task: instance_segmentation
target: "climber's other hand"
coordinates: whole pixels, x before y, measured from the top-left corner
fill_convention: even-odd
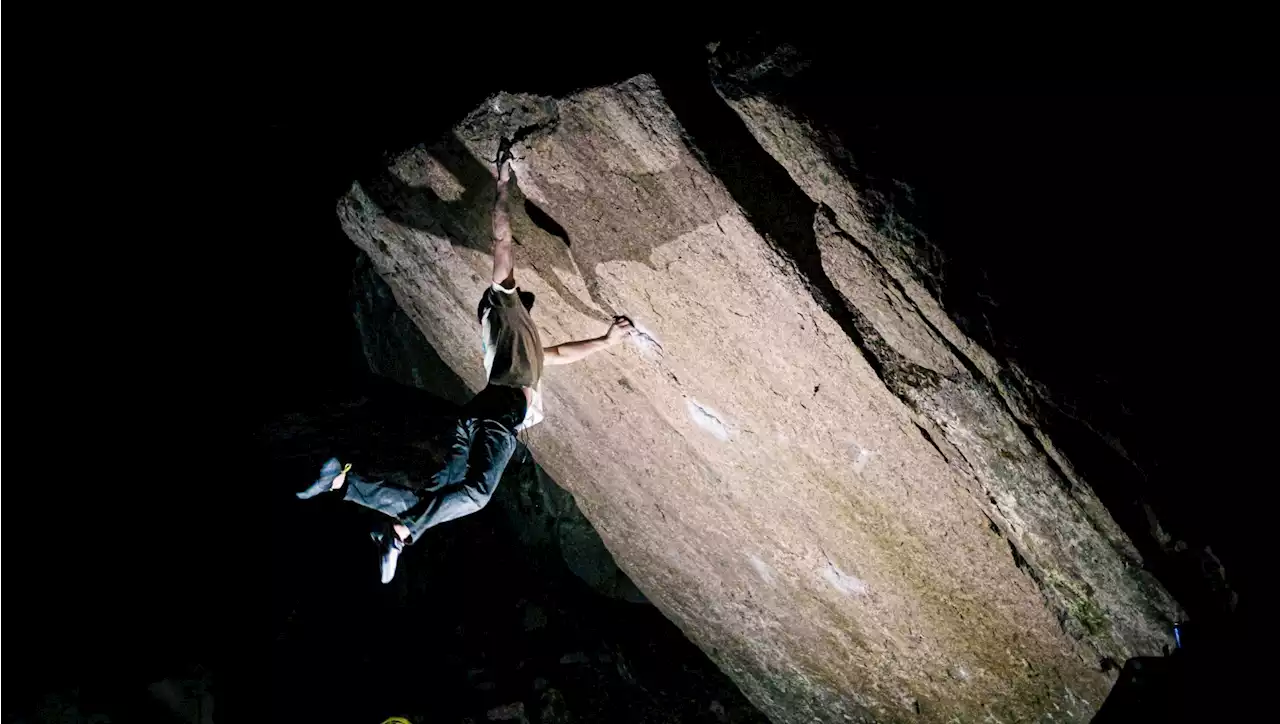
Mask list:
[[[630,320],[624,316],[615,316],[612,324],[605,335],[606,339],[611,343],[616,343],[620,341],[634,333],[635,329]]]

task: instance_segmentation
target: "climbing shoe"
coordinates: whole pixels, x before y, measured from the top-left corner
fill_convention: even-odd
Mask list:
[[[350,463],[343,467],[337,458],[331,458],[323,465],[318,478],[305,490],[295,494],[299,499],[308,499],[325,492],[339,488],[345,481],[345,477],[351,468]]]
[[[380,554],[380,564],[381,582],[385,584],[390,582],[395,574],[399,555],[403,551],[405,543],[388,527],[387,529],[372,532],[371,536],[378,545]]]

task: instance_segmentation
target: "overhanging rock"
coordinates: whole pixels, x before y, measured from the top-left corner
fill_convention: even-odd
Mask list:
[[[500,135],[518,135],[513,221],[519,285],[537,295],[533,316],[547,345],[601,334],[613,314],[628,314],[646,331],[632,343],[547,372],[543,383],[547,420],[527,435],[540,466],[572,494],[629,577],[776,721],[1030,719],[1050,711],[1057,720],[1088,720],[1111,685],[1098,660],[1158,651],[1174,603],[1138,571],[1134,552],[1083,483],[1065,469],[1001,383],[999,364],[957,333],[910,268],[910,259],[868,221],[859,197],[803,122],[765,99],[642,76],[560,99],[498,94],[461,122],[450,136],[398,155],[380,175],[358,181],[338,205],[342,223],[446,364],[475,390],[484,383],[475,308],[489,273],[489,225],[494,183],[490,166]],[[824,174],[835,193],[814,186]]]

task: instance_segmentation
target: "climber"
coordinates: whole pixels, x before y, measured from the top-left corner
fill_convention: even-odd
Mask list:
[[[455,427],[452,445],[443,466],[421,487],[414,489],[379,481],[366,481],[332,458],[322,467],[320,477],[297,497],[305,499],[346,487],[345,499],[391,516],[391,524],[371,533],[380,550],[381,581],[386,584],[394,577],[398,557],[406,544],[416,542],[428,528],[480,510],[488,503],[517,444],[516,432],[538,423],[543,417],[540,390],[542,367],[574,362],[623,340],[635,330],[627,317],[616,317],[604,336],[543,348],[530,314],[534,296],[515,287],[513,248],[507,205],[512,144],[505,139],[500,144],[497,162],[497,195],[493,211],[493,270],[490,285],[484,290],[477,312],[488,384],[464,407]]]

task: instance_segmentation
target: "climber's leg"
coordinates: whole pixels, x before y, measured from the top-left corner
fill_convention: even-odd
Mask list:
[[[392,517],[398,516],[418,502],[419,498],[415,490],[383,481],[368,481],[355,474],[349,474],[343,499]]]
[[[400,516],[400,521],[408,530],[412,541],[418,540],[425,531],[434,526],[479,511],[489,502],[516,447],[517,441],[511,428],[499,421],[490,419],[476,419],[476,429],[466,473],[461,483],[424,496],[418,504]]]
[[[433,492],[460,483],[465,475],[476,428],[476,421],[470,418],[465,409],[454,426],[453,438],[442,466],[431,478],[430,482],[420,488],[420,492]]]
[[[499,152],[497,190],[492,216],[493,234],[493,266],[492,281],[509,289],[514,288],[514,252],[508,212],[508,186],[510,178],[510,151],[505,138]]]
[[[340,489],[345,482],[346,477],[351,465],[343,466],[337,458],[330,458],[323,465],[317,479],[306,489],[295,494],[299,499],[308,499],[324,493]]]
[[[400,516],[419,503],[424,495],[458,484],[464,479],[477,421],[465,418],[459,420],[455,428],[454,439],[444,464],[431,478],[431,482],[417,490],[381,481],[367,481],[353,473],[348,473],[344,499],[395,518]]]

